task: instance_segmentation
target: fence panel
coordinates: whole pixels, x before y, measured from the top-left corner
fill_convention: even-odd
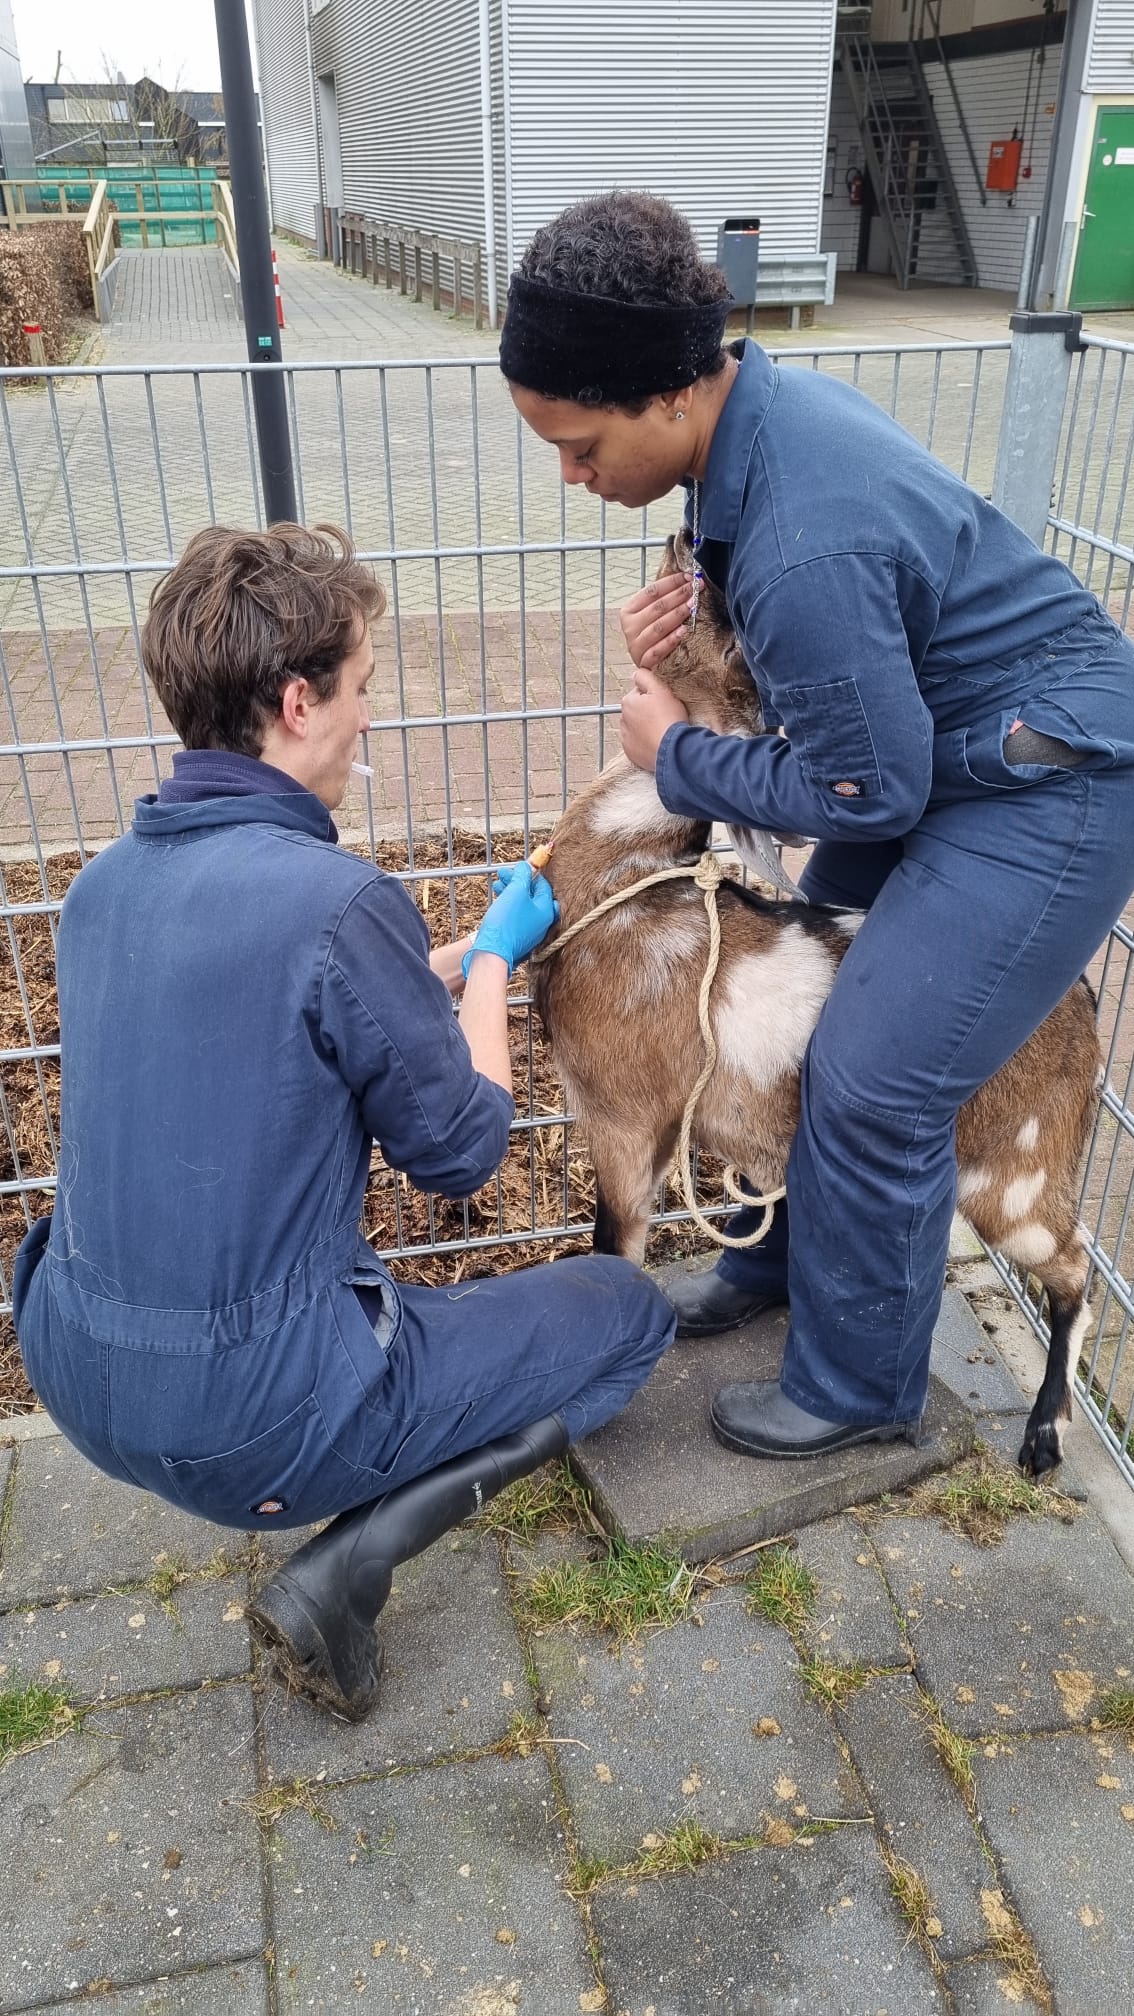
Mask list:
[[[338,821],[344,840],[402,877],[436,930],[453,936],[485,903],[491,862],[527,849],[617,746],[609,723],[627,679],[616,609],[651,573],[681,511],[680,493],[633,515],[560,483],[554,454],[522,430],[494,364],[440,360],[436,363],[283,365],[304,520],[345,525],[389,589],[389,615],[377,628],[376,708],[365,753],[374,775],[355,779]],[[63,892],[84,858],[125,829],[136,795],[154,789],[176,741],[140,671],[139,632],[150,590],[199,525],[263,523],[247,366],[75,369],[0,375],[0,467],[6,463],[12,506],[0,530],[0,906],[8,950],[0,1047],[0,1315],[7,1305],[13,1249],[54,1189],[58,1069],[53,973],[54,930]],[[460,1269],[460,1254],[589,1237],[593,1196],[537,1031],[518,996],[514,1040],[519,1101],[513,1149],[497,1181],[465,1205],[421,1198],[378,1165],[366,1201],[367,1228],[381,1249],[433,1279]],[[791,350],[780,361],[857,384],[982,493],[989,494],[1009,343]],[[1127,491],[1095,471],[1106,442],[1119,438],[1092,383],[1078,394],[1096,415],[1087,449],[1077,415],[1068,418],[1066,485],[1089,501],[1091,567],[1101,566]],[[1107,1126],[1129,1143],[1128,1092],[1118,1064],[1088,1174],[1104,1212],[1097,1238],[1125,1237],[1130,1173],[1122,1162],[1101,1174]],[[1130,939],[1115,934],[1103,1001],[1117,993],[1110,1036],[1120,1056]],[[1107,1290],[1128,1325],[1132,1311],[1112,1246]],[[678,1237],[683,1214],[667,1194],[659,1215]],[[1129,596],[1129,566],[1107,577],[1107,592]],[[1052,515],[1053,540],[1072,537]]]

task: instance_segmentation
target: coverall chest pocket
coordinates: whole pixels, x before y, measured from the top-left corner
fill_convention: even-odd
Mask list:
[[[188,1511],[221,1524],[248,1529],[305,1525],[366,1497],[368,1481],[333,1447],[317,1395],[310,1396],[272,1428],[217,1454],[199,1458],[177,1458],[163,1454],[160,1459],[172,1499]]]
[[[852,678],[786,689],[784,720],[794,754],[821,794],[851,799],[879,797],[882,786],[872,737],[856,680]]]

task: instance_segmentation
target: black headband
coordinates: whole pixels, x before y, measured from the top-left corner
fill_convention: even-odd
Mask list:
[[[499,362],[506,379],[537,392],[590,405],[613,404],[683,388],[701,376],[718,355],[731,302],[728,298],[705,304],[684,306],[632,303],[555,286],[517,274],[511,277]]]

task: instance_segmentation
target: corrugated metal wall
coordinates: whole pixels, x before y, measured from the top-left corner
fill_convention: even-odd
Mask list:
[[[1134,101],[1134,0],[1097,0],[1092,37],[1087,61],[1086,88],[1093,93],[1122,95]]]
[[[715,255],[717,226],[726,214],[753,212],[762,218],[762,244],[775,253],[814,252],[819,246],[822,178],[833,55],[835,0],[705,0],[695,9],[674,0],[581,0],[560,10],[541,0],[507,0],[511,74],[514,231],[518,253],[533,231],[566,203],[620,184],[666,194],[688,215],[698,232],[703,252]]]
[[[331,0],[312,24],[317,69],[334,72],[340,132],[345,206],[395,223],[484,241],[484,211],[481,149],[478,14],[476,0],[390,0]]]
[[[317,159],[304,25],[304,0],[252,0],[264,139],[275,224],[310,240],[314,237],[314,211],[318,193]]]

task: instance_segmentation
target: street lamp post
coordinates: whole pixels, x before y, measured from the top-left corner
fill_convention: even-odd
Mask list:
[[[245,0],[214,0],[244,319],[249,360],[256,365],[282,362],[271,253],[269,220],[261,161],[245,6]],[[297,509],[284,378],[278,371],[253,372],[251,384],[266,518],[268,523],[296,519]]]

